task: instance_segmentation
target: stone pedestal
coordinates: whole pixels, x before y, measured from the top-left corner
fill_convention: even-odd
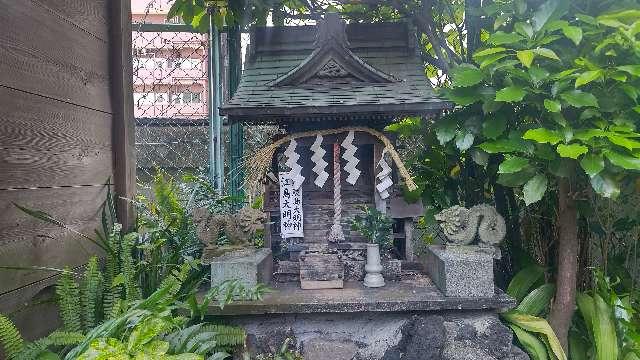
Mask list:
[[[492,249],[476,246],[453,246],[435,245],[428,247],[426,259],[426,268],[433,282],[445,296],[474,298],[491,297],[495,296],[493,269],[494,254]]]
[[[344,272],[344,267],[337,254],[323,253],[304,252],[299,256],[300,284],[302,289],[326,289],[343,288]]]
[[[215,286],[227,280],[239,280],[246,286],[251,287],[261,283],[266,284],[270,283],[273,272],[273,261],[271,249],[263,248],[257,249],[251,248],[234,251],[226,254],[222,256],[210,259],[211,273],[211,287]]]

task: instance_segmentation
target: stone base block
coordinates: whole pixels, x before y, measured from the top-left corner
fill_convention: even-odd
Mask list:
[[[343,261],[345,268],[345,279],[348,280],[363,281],[366,274],[364,268],[367,261],[361,260],[345,260]],[[397,260],[383,260],[382,263],[383,269],[382,274],[385,280],[390,281],[398,281],[401,279],[402,269],[402,265],[401,260]]]
[[[232,252],[210,260],[211,272],[211,283],[212,287],[218,285],[224,281],[238,279],[246,286],[251,287],[261,283],[266,284],[270,283],[273,272],[273,259],[271,249],[263,248],[258,249],[245,249]]]
[[[445,296],[458,297],[491,297],[495,295],[493,271],[493,254],[478,246],[451,246],[436,245],[428,247],[426,262],[427,271],[435,284]]]
[[[326,289],[343,288],[344,272],[344,267],[337,254],[317,253],[309,253],[303,252],[300,256],[299,263],[301,289]]]

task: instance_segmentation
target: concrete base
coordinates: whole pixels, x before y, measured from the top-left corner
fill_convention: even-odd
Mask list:
[[[212,303],[209,307],[208,316],[223,323],[242,326],[247,332],[247,349],[253,358],[258,354],[275,353],[280,349],[285,339],[291,338],[290,349],[300,351],[306,360],[528,360],[528,356],[512,344],[512,331],[500,322],[498,313],[515,306],[515,301],[498,290],[494,296],[487,298],[444,297],[426,276],[417,274],[410,279],[388,282],[385,287],[373,289],[364,287],[362,282],[345,281],[343,289],[300,290],[297,282],[273,284],[273,292],[267,294],[260,301],[236,301],[221,309]]]
[[[507,360],[529,360],[528,356],[512,344],[512,331],[501,323],[496,313],[489,311],[455,312],[390,312],[331,314],[272,314],[226,318],[228,323],[241,326],[247,330],[247,350],[253,355],[264,353],[275,353],[287,337],[291,339],[290,347],[301,352],[305,360]]]
[[[263,248],[257,249],[252,248],[235,251],[210,260],[211,272],[211,287],[215,286],[225,281],[235,279],[239,280],[246,286],[251,287],[257,285],[258,283],[269,284],[273,273],[273,259],[271,249]]]
[[[495,296],[493,270],[493,264],[494,258],[493,253],[484,248],[476,246],[452,246],[434,245],[428,247],[426,258],[426,268],[434,284],[448,297],[483,298]]]

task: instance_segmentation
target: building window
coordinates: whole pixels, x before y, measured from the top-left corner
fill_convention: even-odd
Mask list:
[[[184,91],[186,92],[171,93],[171,104],[180,104],[201,103],[202,101],[202,92],[196,92]]]
[[[149,105],[153,104],[154,100],[154,94],[152,93],[141,93],[135,92],[133,95],[135,104],[138,108],[142,108],[144,104],[145,105]]]
[[[168,103],[168,97],[166,93],[155,93],[155,96],[154,103],[159,104],[164,104]]]

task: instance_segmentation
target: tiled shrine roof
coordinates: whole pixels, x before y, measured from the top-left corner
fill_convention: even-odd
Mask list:
[[[346,25],[334,14],[328,14],[320,26],[272,27],[260,27],[253,31],[246,65],[238,90],[230,101],[221,108],[222,113],[229,116],[231,121],[244,121],[256,123],[277,121],[310,120],[390,119],[401,116],[427,114],[437,112],[452,105],[436,95],[424,73],[424,66],[416,46],[413,33],[406,23],[351,24]]]

